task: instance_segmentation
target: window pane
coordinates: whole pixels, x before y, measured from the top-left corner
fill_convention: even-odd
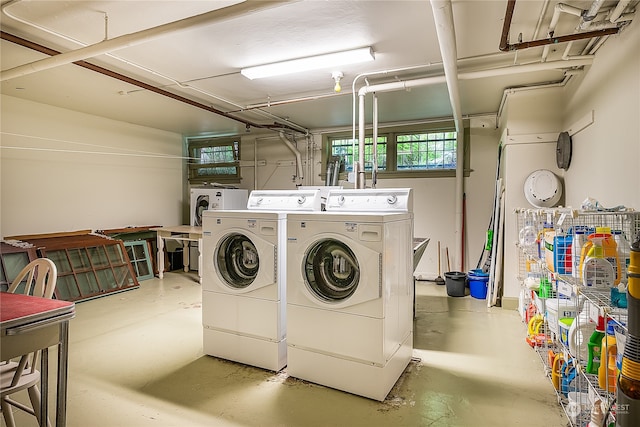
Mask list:
[[[122,253],[120,245],[110,245],[105,247],[108,255],[108,259],[110,260],[112,264],[121,264],[124,262],[124,258]]]
[[[352,139],[338,138],[330,139],[331,149],[331,156],[340,158],[344,165],[344,171],[353,171],[354,157],[356,161],[359,159],[359,145],[357,140],[354,148]],[[378,164],[378,170],[386,170],[387,136],[378,136],[377,150]],[[373,162],[373,138],[368,136],[365,140],[365,170],[371,170]]]
[[[95,247],[89,247],[88,250],[90,258],[93,264],[94,268],[108,266],[109,264],[105,251],[103,246],[99,246]]]
[[[22,252],[18,253],[11,253],[3,254],[2,256],[5,268],[6,268],[6,277],[2,277],[9,283],[12,283],[18,274],[29,262],[29,258],[27,252]]]
[[[81,295],[87,295],[96,294],[100,292],[100,291],[95,275],[93,271],[89,272],[77,274],[78,285],[81,291]]]
[[[431,133],[420,133],[400,135],[397,136],[397,170],[456,169],[456,156],[457,144],[455,132],[433,132]]]
[[[72,269],[70,264],[65,250],[55,250],[53,251],[47,251],[46,256],[52,260],[56,265],[59,275],[65,273],[71,273]]]
[[[68,251],[72,266],[74,270],[83,269],[87,269],[91,268],[88,256],[84,247],[79,249],[69,249]]]
[[[58,299],[62,300],[71,301],[80,297],[80,293],[76,284],[74,275],[67,275],[69,276],[58,277],[56,284],[56,292]]]
[[[106,289],[114,289],[118,288],[114,275],[111,269],[96,270],[96,272],[101,288]]]

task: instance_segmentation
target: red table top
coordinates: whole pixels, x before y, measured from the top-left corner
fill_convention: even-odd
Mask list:
[[[22,320],[29,322],[55,316],[64,313],[75,312],[75,305],[73,302],[37,297],[29,295],[0,292],[0,321],[3,327],[9,323],[13,324]]]

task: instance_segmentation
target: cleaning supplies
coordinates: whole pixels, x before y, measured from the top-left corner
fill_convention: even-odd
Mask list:
[[[587,344],[588,354],[587,361],[586,372],[590,374],[597,374],[601,361],[601,352],[602,340],[605,335],[604,317],[600,316],[599,315],[596,327]]]
[[[598,371],[598,383],[600,388],[608,392],[615,392],[617,379],[616,357],[617,353],[616,341],[614,328],[617,322],[610,320],[607,325],[606,335],[602,338],[600,365]]]
[[[589,235],[587,244],[583,246],[581,258],[583,259],[582,263],[582,280],[585,287],[608,289],[619,283],[620,264],[617,252],[617,246],[612,236],[608,227],[597,227],[595,233]]]
[[[582,310],[571,325],[568,338],[569,346],[569,351],[572,356],[578,359],[582,362],[588,360],[588,349],[587,345],[588,339],[593,333],[597,325],[589,319],[589,315],[587,310]]]
[[[582,253],[584,260],[582,263],[582,282],[585,287],[608,289],[621,282],[618,274],[620,270],[620,263],[618,257],[618,252],[616,243],[611,234],[608,227],[598,227],[595,233],[589,235],[587,244],[582,247]]]
[[[612,233],[615,242],[616,242],[619,260],[621,269],[620,274],[620,280],[626,282],[627,270],[629,266],[630,260],[630,244],[622,230],[613,230]]]
[[[587,241],[587,236],[595,231],[586,226],[574,226],[572,229],[573,233],[572,246],[572,268],[571,273],[573,277],[577,278],[581,278],[581,255],[583,247]]]
[[[600,399],[596,399],[592,408],[590,421],[587,425],[587,427],[601,427],[604,421],[604,414],[602,410],[602,403]]]

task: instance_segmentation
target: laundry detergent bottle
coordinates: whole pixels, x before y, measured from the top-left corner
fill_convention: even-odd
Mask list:
[[[587,237],[591,244],[584,244],[582,253],[584,256],[582,264],[582,280],[585,287],[605,289],[612,287],[620,282],[619,274],[621,269],[617,251],[617,246],[612,236],[608,227],[598,227],[595,232]]]
[[[598,371],[598,383],[600,388],[612,393],[616,391],[617,375],[616,359],[617,351],[616,339],[614,329],[615,325],[615,321],[611,320],[607,323],[606,335],[602,338],[600,365]]]

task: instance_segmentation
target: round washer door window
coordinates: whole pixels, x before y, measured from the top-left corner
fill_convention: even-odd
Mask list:
[[[334,239],[324,239],[313,244],[305,254],[303,267],[306,285],[313,294],[322,300],[328,302],[339,302],[349,297],[357,290],[360,274],[358,262],[353,252],[346,244]]]
[[[245,235],[238,233],[232,233],[223,238],[217,248],[215,256],[215,264],[224,281],[232,288],[241,289],[245,288],[251,284],[255,279],[258,273],[259,267],[259,257],[257,249],[251,240]]]

